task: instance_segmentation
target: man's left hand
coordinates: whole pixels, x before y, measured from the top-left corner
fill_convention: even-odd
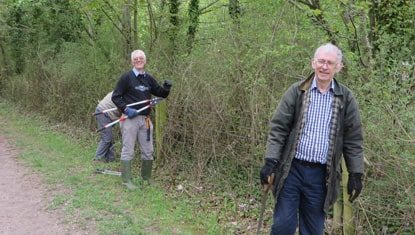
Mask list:
[[[352,202],[360,195],[362,188],[362,178],[363,174],[361,173],[351,173],[350,172],[347,186],[347,190],[350,197],[349,196],[349,201]]]
[[[170,90],[170,89],[172,86],[172,81],[170,80],[165,80],[163,84],[163,88],[167,89],[165,90]]]

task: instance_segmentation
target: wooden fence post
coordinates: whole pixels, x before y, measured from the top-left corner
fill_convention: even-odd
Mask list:
[[[161,155],[163,143],[164,126],[166,122],[167,117],[166,110],[166,104],[165,102],[161,102],[156,106],[155,107],[155,112],[156,110],[154,129],[155,127],[155,146],[156,144],[155,153],[155,158],[157,159],[161,159]]]
[[[348,173],[346,167],[345,161],[343,157],[342,164],[342,179],[343,199],[343,235],[351,235],[355,233],[355,228],[353,220],[354,219],[353,214],[353,209],[350,202],[349,201],[349,196],[347,192]]]

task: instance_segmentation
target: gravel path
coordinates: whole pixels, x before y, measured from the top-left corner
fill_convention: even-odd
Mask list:
[[[41,178],[26,167],[17,160],[18,151],[0,134],[0,229],[0,234],[15,235],[31,234],[35,235],[56,234],[94,234],[94,232],[83,231],[70,224],[62,224],[62,213],[58,210],[48,210],[47,208],[51,201],[51,197],[48,197],[47,187],[42,183]]]

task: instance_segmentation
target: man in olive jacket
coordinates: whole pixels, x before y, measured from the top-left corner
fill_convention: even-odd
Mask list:
[[[314,73],[305,80],[294,84],[288,89],[282,98],[270,122],[270,130],[268,138],[265,159],[265,163],[260,172],[261,185],[268,184],[271,174],[275,174],[274,187],[275,204],[271,234],[294,234],[299,223],[300,234],[323,234],[324,228],[325,215],[337,199],[341,174],[341,157],[344,157],[349,175],[348,184],[348,191],[351,202],[360,194],[362,187],[363,165],[363,137],[360,117],[357,103],[350,90],[334,79],[334,75],[342,69],[342,51],[332,44],[328,43],[318,48],[311,63]]]

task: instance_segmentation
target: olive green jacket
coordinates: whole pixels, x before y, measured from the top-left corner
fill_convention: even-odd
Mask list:
[[[333,79],[334,85],[333,111],[330,125],[329,146],[326,169],[327,174],[326,179],[327,192],[325,200],[324,209],[326,213],[332,206],[337,198],[340,186],[341,170],[341,156],[343,155],[349,173],[363,173],[363,141],[362,126],[357,103],[350,90]],[[290,169],[295,153],[300,134],[305,121],[304,114],[307,112],[310,98],[309,91],[315,74],[311,74],[306,80],[293,84],[286,92],[283,96],[270,122],[270,131],[268,136],[266,152],[265,158],[271,158],[278,162],[276,174],[274,182],[274,195],[277,204],[278,196]]]

